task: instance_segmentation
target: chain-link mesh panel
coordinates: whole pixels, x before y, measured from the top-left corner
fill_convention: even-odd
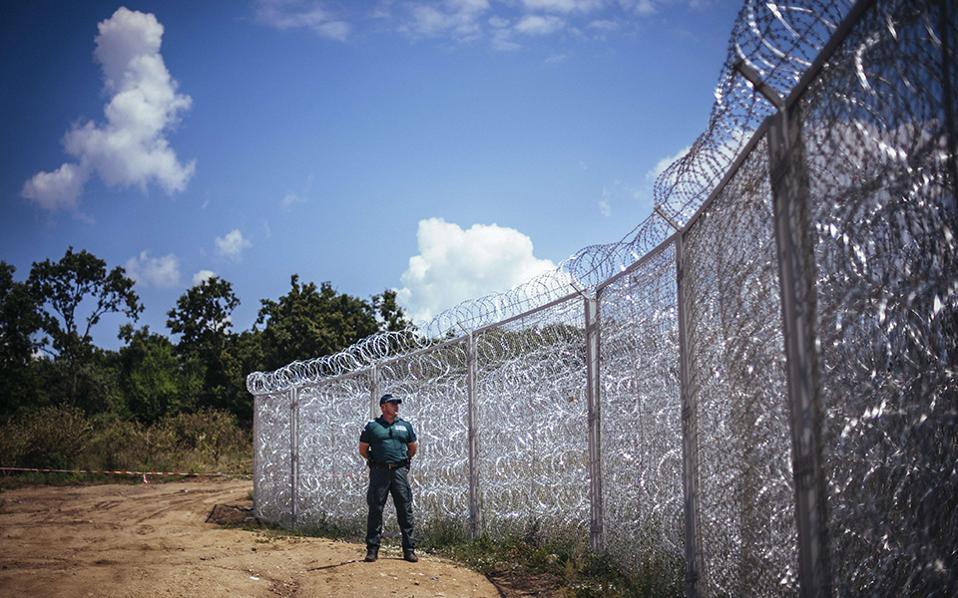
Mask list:
[[[261,520],[278,524],[287,524],[291,523],[292,507],[292,491],[291,440],[290,413],[291,409],[290,391],[256,396],[254,400],[254,421],[253,468],[255,516]]]
[[[478,419],[480,427],[479,459],[482,516],[486,531],[497,535],[540,525],[543,532],[573,529],[587,530],[590,514],[589,500],[588,445],[584,311],[583,298],[577,296],[548,308],[476,334]]]
[[[717,595],[742,596],[794,594],[797,590],[797,534],[794,517],[788,401],[786,397],[784,342],[782,334],[778,269],[767,162],[765,141],[758,144],[733,178],[686,234],[687,253],[683,270],[689,305],[689,389],[697,408],[701,537],[707,593]]]
[[[420,449],[413,461],[410,476],[414,497],[414,513],[421,528],[437,525],[458,527],[464,532],[468,514],[468,451],[466,367],[466,341],[463,339],[390,361],[379,366],[382,390],[403,399],[400,416],[413,424],[417,434]],[[394,509],[390,506],[390,520],[394,515]]]
[[[600,290],[601,346],[600,356],[602,465],[604,488],[604,526],[608,551],[623,565],[662,576],[677,575],[675,590],[681,588],[681,572],[684,566],[681,404],[678,377],[678,334],[676,304],[676,273],[674,244],[668,244],[646,257],[640,267],[626,273]]]
[[[958,592],[958,414],[958,249],[955,242],[954,117],[946,112],[955,95],[954,57],[944,51],[955,44],[955,2],[880,2],[866,13],[802,102],[803,130],[810,178],[817,281],[817,310],[817,327],[821,348],[821,391],[824,413],[824,454],[827,473],[832,575],[837,594],[953,596]]]
[[[301,387],[297,390],[299,408],[297,426],[299,442],[298,449],[297,526],[306,529],[327,524],[363,528],[366,512],[365,493],[367,477],[365,462],[358,453],[359,436],[369,416],[370,394],[370,381],[368,373],[358,373],[329,380],[320,384]]]

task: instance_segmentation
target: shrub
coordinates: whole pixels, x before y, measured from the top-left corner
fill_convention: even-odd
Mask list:
[[[0,435],[2,439],[0,447],[0,461],[12,466],[31,467],[69,468],[75,466],[77,456],[83,451],[92,431],[92,426],[81,410],[72,407],[61,406],[57,407],[44,407],[23,412],[3,425]]]

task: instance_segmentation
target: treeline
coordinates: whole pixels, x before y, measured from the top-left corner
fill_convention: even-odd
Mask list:
[[[127,429],[144,429],[171,422],[180,414],[223,413],[248,431],[252,421],[252,398],[245,388],[245,377],[250,371],[275,369],[291,361],[334,353],[379,330],[400,330],[409,324],[392,290],[364,299],[337,292],[330,283],[303,283],[292,274],[289,291],[277,299],[262,299],[257,319],[248,331],[234,331],[231,316],[240,303],[229,281],[214,276],[187,290],[168,311],[166,325],[169,335],[136,324],[144,308],[133,283],[121,266],[109,269],[105,261],[88,252],[69,249],[59,261],[35,262],[25,280],[15,280],[15,267],[0,260],[0,423],[21,422],[21,429],[42,409],[55,409],[104,422],[128,422]],[[123,344],[117,351],[96,347],[91,335],[106,315],[124,319],[118,335]]]

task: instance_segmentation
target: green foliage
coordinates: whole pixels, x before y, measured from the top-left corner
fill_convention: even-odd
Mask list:
[[[231,283],[218,277],[213,276],[187,290],[177,301],[176,307],[168,312],[167,326],[172,333],[181,335],[179,346],[182,350],[206,351],[222,347],[231,331],[231,314],[240,303],[233,291]]]
[[[229,352],[235,336],[231,332],[231,314],[240,303],[228,281],[214,276],[187,290],[177,301],[176,307],[168,312],[167,325],[173,333],[181,335],[176,351],[186,364],[189,375],[198,375],[202,381],[195,399],[195,406],[203,408],[225,409],[245,418],[248,412],[251,421],[251,403],[245,406],[246,398],[236,394],[237,380],[245,378],[245,373],[239,373],[237,359]]]
[[[296,360],[333,354],[380,330],[373,304],[353,296],[337,293],[329,282],[323,282],[318,289],[314,283],[300,284],[298,275],[291,276],[291,287],[289,292],[275,301],[267,299],[262,300],[256,325],[265,324],[262,340],[266,369],[274,369]],[[401,311],[395,312],[385,297],[379,300],[384,314],[396,323],[402,318]]]
[[[412,322],[406,318],[404,312],[397,302],[397,291],[388,289],[381,294],[372,296],[372,305],[378,322],[382,331],[397,332],[411,328],[414,328]]]
[[[131,326],[123,326],[120,336],[128,343],[119,352],[117,361],[122,391],[126,399],[126,407],[138,421],[152,423],[167,413],[194,409],[196,400],[202,380],[198,373],[199,368],[187,359],[181,359],[176,355],[175,347],[166,336],[149,332],[148,326],[135,331]]]
[[[34,263],[26,284],[40,305],[39,316],[40,327],[45,334],[42,347],[67,365],[68,380],[66,401],[70,404],[82,404],[91,394],[81,394],[84,375],[90,379],[91,370],[82,371],[94,358],[96,350],[92,342],[91,331],[104,315],[114,313],[136,320],[143,309],[133,288],[134,283],[120,266],[108,271],[104,261],[85,251],[75,253],[71,246],[58,262],[47,260]],[[84,306],[90,312],[83,318],[79,313]],[[96,408],[96,405],[84,405],[88,408]]]
[[[92,432],[92,427],[81,410],[74,407],[43,407],[23,414],[0,428],[0,461],[6,466],[67,468],[72,466],[76,457],[87,442]]]
[[[29,368],[36,346],[33,336],[40,330],[40,320],[37,308],[37,301],[26,284],[15,282],[13,276],[16,268],[0,260],[0,417],[13,413],[17,408],[31,402],[32,394],[29,390],[36,386],[35,375]]]
[[[401,330],[411,326],[390,289],[367,300],[335,291],[330,282],[301,284],[293,274],[289,293],[276,300],[265,299],[253,329],[234,334],[230,318],[240,302],[229,281],[214,276],[184,292],[167,314],[167,325],[176,340],[133,325],[144,308],[123,268],[107,269],[107,263],[86,251],[75,252],[71,246],[59,261],[34,262],[26,282],[14,281],[15,267],[0,261],[0,422],[35,407],[75,406],[88,415],[114,419],[116,439],[105,433],[99,436],[107,462],[121,462],[135,457],[113,452],[111,441],[122,447],[128,435],[141,435],[147,449],[155,454],[170,454],[163,446],[167,433],[154,426],[177,414],[209,410],[227,411],[245,428],[251,427],[253,398],[246,390],[245,379],[249,372],[277,368],[292,361],[335,353],[379,330]],[[90,333],[107,313],[127,316],[118,336],[125,344],[116,352],[95,347]]]
[[[0,427],[0,463],[7,466],[25,467],[103,470],[170,470],[190,472],[219,471],[230,473],[248,473],[251,469],[251,435],[239,426],[233,415],[220,411],[207,411],[169,416],[149,426],[110,414],[89,417],[76,407],[58,406],[23,411]]]

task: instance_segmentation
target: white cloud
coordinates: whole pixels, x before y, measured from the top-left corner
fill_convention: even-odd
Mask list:
[[[444,0],[438,3],[420,3],[412,4],[409,8],[409,17],[399,30],[415,35],[426,36],[436,36],[449,33],[455,39],[462,41],[473,40],[481,34],[481,25],[480,20],[484,12],[489,9],[489,0]]]
[[[609,217],[611,214],[611,207],[609,202],[607,198],[603,196],[603,198],[599,200],[598,205],[600,213],[605,217]]]
[[[127,274],[139,284],[162,288],[176,287],[180,281],[179,260],[174,254],[156,257],[150,256],[148,251],[144,250],[134,257],[126,261],[125,266]]]
[[[522,0],[522,3],[525,8],[532,11],[555,12],[567,13],[574,12],[589,12],[601,7],[605,3],[601,0]]]
[[[221,256],[234,260],[238,260],[241,256],[242,251],[252,246],[251,242],[244,238],[239,229],[234,229],[222,237],[217,237],[215,240],[217,251]]]
[[[94,55],[103,72],[105,90],[112,95],[104,110],[106,122],[101,125],[90,121],[67,132],[64,138],[65,150],[78,161],[64,164],[53,172],[39,172],[24,184],[22,194],[47,209],[74,207],[89,174],[96,173],[107,186],[137,186],[144,190],[149,182],[156,182],[168,193],[182,191],[195,171],[195,162],[181,164],[165,135],[177,124],[181,113],[191,106],[191,97],[177,93],[177,84],[166,68],[160,50],[164,28],[153,15],[129,10],[122,6],[108,19],[99,23]]]
[[[416,321],[425,322],[441,311],[468,299],[507,290],[555,267],[552,261],[535,257],[531,239],[517,230],[500,226],[476,224],[465,230],[456,224],[446,222],[438,217],[419,221],[417,236],[419,254],[410,258],[407,269],[402,275],[401,280],[404,287],[397,292],[401,304]]]
[[[587,25],[588,28],[601,31],[613,31],[619,29],[619,24],[615,21],[604,19],[592,21]]]
[[[344,41],[348,38],[351,30],[349,23],[332,15],[326,8],[324,3],[316,0],[258,0],[256,4],[256,18],[261,23],[279,30],[285,30],[301,28],[309,29],[322,36],[333,40]]]
[[[515,31],[521,34],[530,35],[546,35],[554,32],[560,29],[565,25],[565,21],[559,17],[551,15],[525,15],[515,26]]]
[[[638,0],[635,6],[634,10],[636,14],[643,16],[647,16],[656,13],[657,9],[651,0]]]
[[[36,174],[24,184],[22,192],[23,196],[36,202],[40,207],[52,211],[62,209],[75,208],[77,204],[77,199],[88,177],[88,172],[79,166],[71,163],[65,163],[53,172],[41,172]]]
[[[299,194],[295,193],[287,193],[280,202],[283,209],[289,210],[293,206],[299,204],[305,203],[307,201],[305,197]]]
[[[674,162],[684,157],[691,150],[691,146],[686,146],[674,154],[665,157],[659,160],[652,169],[649,170],[646,174],[646,179],[650,182],[654,182],[658,176],[662,173]]]
[[[544,62],[547,64],[559,64],[564,62],[568,59],[568,55],[564,53],[560,53],[554,54],[546,58]]]
[[[192,285],[196,286],[217,275],[214,271],[204,269],[195,273],[192,278]]]

